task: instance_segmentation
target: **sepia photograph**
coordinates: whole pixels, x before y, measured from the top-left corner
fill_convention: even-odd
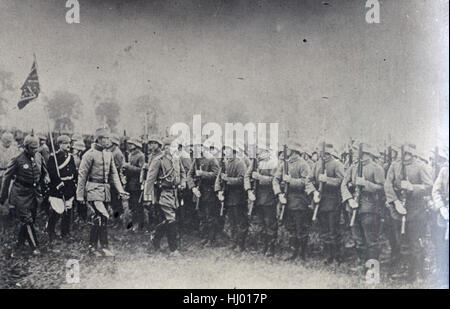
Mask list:
[[[0,289],[178,289],[179,295],[167,301],[174,304],[235,305],[277,303],[270,291],[314,289],[449,289],[449,0],[0,0]]]

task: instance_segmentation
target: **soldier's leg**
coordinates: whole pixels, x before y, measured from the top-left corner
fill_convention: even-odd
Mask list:
[[[66,209],[62,215],[61,226],[61,236],[63,237],[70,236],[70,224],[72,216],[72,209]]]
[[[311,216],[311,212],[308,210],[300,210],[302,211],[298,211],[298,224],[297,233],[299,241],[299,255],[302,260],[306,260],[307,254],[308,241]]]
[[[342,242],[340,224],[341,209],[340,204],[339,204],[335,210],[331,211],[329,225],[330,223],[330,238],[331,236],[333,258],[339,263],[341,263],[342,259]]]
[[[362,228],[364,232],[364,237],[367,250],[365,256],[365,260],[373,259],[379,261],[379,235],[380,217],[376,214],[372,213],[362,214],[361,222]]]
[[[418,219],[407,222],[407,229],[406,231],[407,235],[406,239],[407,239],[410,254],[410,258],[408,262],[408,280],[414,281],[417,277],[417,273],[424,277],[424,251],[423,240],[425,237],[425,229],[424,222],[421,220],[424,218],[418,218]]]
[[[164,215],[165,221],[167,222],[166,227],[167,238],[170,252],[173,252],[178,249],[177,246],[178,243],[177,238],[177,228],[176,215],[175,208],[171,206],[164,205],[160,205],[162,211]]]
[[[286,208],[285,211],[283,221],[284,224],[289,236],[289,241],[290,245],[293,249],[292,255],[285,260],[293,260],[297,258],[298,257],[299,249],[300,243],[299,245],[298,232],[297,233],[298,225],[298,216],[297,211],[296,211]]]
[[[272,257],[275,253],[277,238],[277,231],[278,231],[276,215],[276,204],[272,205],[260,207],[263,209],[263,220],[265,228],[266,237],[268,244],[268,248],[267,255]]]
[[[229,206],[227,211],[228,219],[230,227],[230,236],[232,244],[231,247],[233,249],[237,247],[237,215],[238,217],[237,210],[237,206]]]
[[[60,215],[56,213],[53,209],[50,209],[49,212],[49,217],[47,227],[47,231],[49,239],[49,242],[52,243],[56,238],[55,227],[60,216]]]
[[[364,214],[357,213],[353,227],[351,227],[352,237],[355,244],[355,250],[357,254],[355,263],[356,269],[356,270],[360,270],[364,262],[366,251],[364,235],[363,230],[363,225],[362,221],[364,220]]]
[[[94,205],[93,202],[88,202],[90,205],[94,213],[93,212],[92,219],[92,224],[90,232],[90,237],[89,241],[91,249],[97,249],[98,245],[99,236],[99,232],[101,221],[101,214],[96,210]]]
[[[330,263],[333,259],[332,256],[332,252],[333,248],[331,247],[332,243],[331,244],[330,228],[330,224],[329,222],[331,217],[330,215],[331,211],[323,212],[323,211],[318,213],[318,220],[320,228],[320,237],[321,241],[323,244],[323,252],[326,259],[326,263]]]
[[[218,234],[221,228],[221,222],[220,224],[221,219],[220,214],[220,205],[219,201],[215,199],[212,203],[209,204],[210,208],[210,214],[211,218],[209,222],[210,222],[210,233],[209,238],[210,242],[215,242]]]
[[[237,223],[238,239],[238,243],[240,251],[244,251],[245,249],[246,238],[248,233],[248,228],[249,226],[247,212],[247,206],[245,203],[236,206],[237,210],[237,218],[238,222]]]

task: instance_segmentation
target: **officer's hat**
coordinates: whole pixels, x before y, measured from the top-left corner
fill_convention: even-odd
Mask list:
[[[142,148],[142,142],[136,138],[131,138],[128,142],[128,144],[130,144],[134,145],[139,148]]]
[[[404,151],[405,153],[409,153],[413,156],[416,156],[417,152],[416,147],[416,145],[412,143],[405,143],[403,146]]]
[[[110,136],[110,139],[112,143],[118,146],[120,145],[120,138],[118,134],[114,133],[113,132]]]
[[[290,149],[294,151],[299,151],[297,152],[302,153],[304,151],[303,148],[300,143],[299,143],[295,141],[292,140],[288,142],[287,147]]]
[[[23,144],[25,147],[31,145],[29,146],[39,147],[39,139],[37,137],[29,135],[27,135],[24,140]]]
[[[76,141],[72,147],[72,148],[77,150],[84,151],[86,148],[84,142],[80,141]]]
[[[379,156],[378,152],[373,145],[372,145],[368,143],[362,142],[362,149],[363,153],[367,153],[375,157],[377,157]],[[359,150],[359,148],[360,142],[355,142],[352,147],[355,154],[356,152],[356,155]]]
[[[62,136],[58,136],[57,141],[57,143],[58,145],[64,143],[70,143],[71,140],[70,140],[69,136],[65,135],[60,135]]]
[[[47,140],[47,136],[43,134],[40,133],[35,136],[40,140],[42,140],[46,141]]]
[[[158,143],[161,147],[163,144],[160,138],[156,136],[153,136],[148,139],[148,143],[153,142],[155,142]]]
[[[81,135],[76,133],[77,134],[73,134],[71,140],[74,141],[82,141],[83,139]]]
[[[110,131],[106,128],[105,128],[101,127],[103,128],[98,128],[95,133],[95,140],[97,140],[101,138],[110,138]]]
[[[5,132],[1,137],[1,141],[5,143],[12,142],[14,138],[12,134],[8,132]]]

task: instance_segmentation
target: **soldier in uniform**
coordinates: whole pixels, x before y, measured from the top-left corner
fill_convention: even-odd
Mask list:
[[[38,151],[42,156],[45,160],[46,163],[48,163],[48,160],[50,156],[50,151],[47,144],[47,138],[46,136],[42,134],[38,134],[37,136],[39,140],[39,144],[40,146],[38,150]]]
[[[144,215],[143,206],[140,202],[141,193],[140,174],[143,167],[145,163],[145,159],[144,155],[141,150],[142,148],[142,143],[138,140],[133,138],[128,141],[129,159],[129,163],[125,162],[123,166],[123,173],[126,178],[126,182],[125,189],[130,195],[129,206],[131,210],[132,214],[133,231],[137,231],[138,227],[141,232],[144,228]]]
[[[448,154],[448,148],[445,149],[439,148],[439,156],[446,161],[442,166],[432,188],[433,208],[434,214],[431,223],[432,239],[434,246],[434,256],[437,267],[437,281],[448,287],[449,269],[449,240],[448,242],[449,234],[449,177]]]
[[[177,236],[177,220],[176,211],[179,206],[178,193],[179,189],[183,190],[186,186],[186,175],[183,167],[179,159],[172,155],[178,146],[172,148],[172,139],[166,138],[163,142],[163,152],[158,156],[153,158],[148,171],[147,182],[149,186],[149,190],[144,193],[144,202],[148,204],[152,204],[160,209],[164,218],[162,222],[157,225],[153,241],[153,245],[156,250],[160,250],[160,242],[162,237],[167,234],[169,249],[172,256],[179,256]]]
[[[404,241],[409,250],[409,257],[407,260],[408,270],[406,279],[410,281],[416,281],[417,271],[423,271],[423,252],[421,244],[424,237],[425,213],[424,196],[429,195],[433,184],[428,169],[414,159],[415,149],[415,145],[411,144],[403,144],[404,152],[404,157],[402,160],[393,162],[388,171],[384,187],[387,203],[393,219],[395,220],[394,225],[396,238],[399,243]],[[401,278],[403,274],[397,272],[392,275],[393,279]],[[403,236],[401,228],[404,217],[406,220],[404,235]],[[406,180],[402,175],[403,167]]]
[[[219,201],[223,202],[227,212],[231,228],[232,244],[232,249],[238,248],[241,252],[245,250],[245,243],[248,230],[247,205],[245,197],[245,191],[243,185],[244,176],[246,171],[245,161],[236,157],[238,152],[237,147],[227,144],[224,148],[223,164],[221,164],[221,169],[216,179],[215,186],[215,192],[217,193]],[[223,190],[222,185],[226,186],[226,191]]]
[[[304,261],[306,258],[306,254],[308,242],[308,233],[312,214],[309,207],[310,199],[305,189],[311,171],[309,166],[301,156],[303,151],[301,145],[291,140],[288,144],[287,154],[288,174],[283,174],[283,164],[280,164],[273,180],[273,190],[275,195],[278,196],[279,202],[286,205],[285,213],[283,218],[290,236],[290,241],[294,249],[292,256],[287,260],[295,260],[298,256]],[[281,187],[282,182],[289,186],[289,190],[287,196],[282,192]]]
[[[48,170],[50,178],[49,191],[51,209],[49,211],[49,217],[47,229],[50,243],[54,241],[56,236],[55,227],[59,218],[62,217],[61,222],[61,235],[64,239],[70,236],[70,226],[72,214],[72,207],[76,191],[77,172],[74,159],[70,152],[70,138],[66,135],[62,135],[57,138],[57,143],[59,150],[49,158],[48,165]]]
[[[194,145],[194,156],[193,163],[189,171],[187,178],[187,183],[189,188],[193,193],[198,204],[199,220],[199,226],[203,245],[212,245],[215,241],[216,236],[220,228],[220,206],[214,191],[215,182],[220,168],[217,159],[212,156],[209,152],[209,147],[203,147],[200,145]],[[199,149],[202,149],[201,153],[197,153]]]
[[[310,175],[306,189],[307,194],[313,194],[313,199],[315,203],[319,203],[318,216],[317,216],[320,228],[320,237],[324,245],[324,252],[327,257],[325,263],[329,264],[336,260],[339,264],[341,260],[340,232],[339,227],[341,211],[340,185],[344,176],[344,168],[342,163],[334,158],[332,154],[335,150],[332,144],[326,144],[324,156],[316,162]],[[320,182],[324,183],[321,197],[318,190]],[[321,173],[322,159],[325,164],[325,171]]]
[[[124,180],[123,173],[123,166],[125,162],[125,157],[120,149],[120,140],[118,134],[111,134],[110,142],[108,144],[107,149],[112,153],[114,162],[117,170],[119,174],[119,178],[121,181],[122,185],[124,185],[123,178]],[[122,203],[120,199],[120,195],[113,186],[111,189],[111,201],[110,205],[112,210],[113,218],[112,226],[119,227],[122,225],[121,218],[121,214],[122,216],[124,210]]]
[[[93,223],[90,233],[90,239],[89,252],[98,256],[104,255],[107,256],[114,256],[113,252],[108,247],[107,224],[109,217],[107,208],[111,200],[111,193],[110,189],[111,183],[123,198],[128,198],[128,193],[125,192],[120,181],[118,172],[115,165],[111,152],[107,151],[106,148],[108,146],[110,133],[107,129],[101,128],[96,130],[95,137],[95,142],[91,148],[83,156],[79,170],[76,197],[81,204],[87,202],[93,213],[92,219]],[[98,241],[100,241],[101,251],[98,250]]]
[[[18,154],[18,149],[12,144],[14,140],[13,136],[10,132],[5,132],[1,135],[0,144],[0,191],[1,189],[3,176],[9,163],[12,158]],[[4,231],[8,227],[6,226],[11,226],[14,216],[14,208],[5,202],[4,214],[0,214],[0,233]]]
[[[39,143],[37,138],[28,135],[24,140],[24,150],[10,161],[4,174],[0,196],[0,205],[4,205],[9,195],[9,204],[16,206],[16,214],[20,222],[18,241],[18,247],[23,247],[26,238],[33,251],[33,254],[39,254],[38,245],[34,225],[37,210],[42,200],[42,188],[48,180],[46,165],[42,156],[38,153]],[[15,177],[14,182],[9,193],[10,182]]]
[[[256,165],[256,171],[253,170],[253,161],[247,169],[244,179],[244,189],[247,191],[248,199],[254,203],[253,209],[250,215],[250,224],[261,225],[261,235],[264,245],[262,253],[272,257],[275,253],[278,227],[277,229],[276,207],[277,201],[273,189],[272,182],[276,173],[278,160],[273,154],[272,158],[270,148],[260,146],[257,150],[257,154],[253,160],[257,160]],[[255,190],[252,190],[252,181],[254,185]]]
[[[82,139],[75,141],[72,146],[72,156],[73,156],[76,169],[78,171],[81,162],[82,156],[86,148],[84,143]],[[80,222],[80,218],[82,222],[87,222],[87,208],[86,204],[80,203],[75,199],[74,202],[74,207],[73,214],[75,218],[74,217],[74,222],[76,223]],[[76,218],[75,215],[75,209],[78,216]],[[76,177],[75,182],[78,180]]]
[[[362,271],[364,263],[371,259],[378,260],[380,250],[378,241],[379,235],[380,215],[381,209],[378,201],[379,193],[383,191],[385,178],[383,168],[372,160],[376,153],[372,146],[363,142],[362,147],[363,154],[361,159],[362,171],[362,177],[358,177],[358,160],[357,158],[347,171],[341,185],[341,191],[342,199],[350,218],[355,212],[355,221],[353,227],[351,228],[353,237],[355,241],[358,255],[357,269]],[[353,153],[357,154],[359,149],[357,144],[353,144]],[[357,185],[360,189],[357,197],[356,190]]]

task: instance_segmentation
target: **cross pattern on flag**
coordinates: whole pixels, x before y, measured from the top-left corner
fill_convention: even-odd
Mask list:
[[[18,109],[20,110],[24,108],[29,102],[37,98],[40,92],[40,87],[37,73],[36,60],[37,59],[34,59],[31,71],[28,76],[21,89],[22,90],[21,97],[18,103]]]

